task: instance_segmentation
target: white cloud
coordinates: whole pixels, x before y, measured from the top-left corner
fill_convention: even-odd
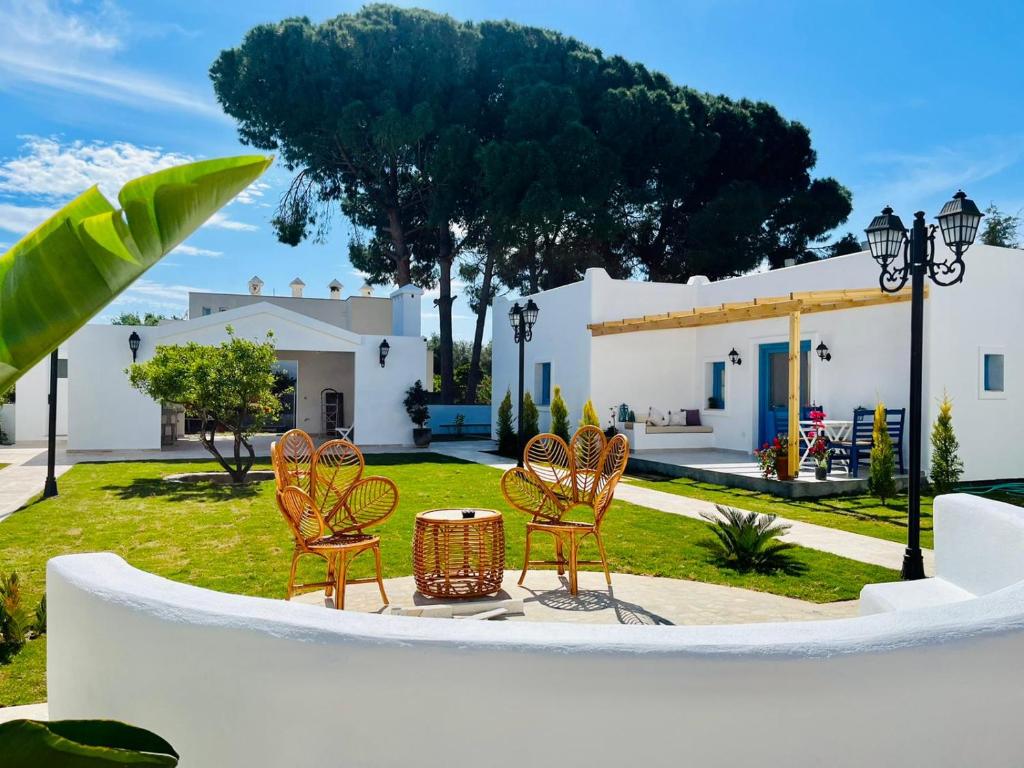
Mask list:
[[[18,234],[26,234],[37,226],[54,213],[56,209],[39,206],[22,206],[0,202],[0,229]]]
[[[185,244],[181,244],[174,249],[171,253],[189,256],[200,256],[212,258],[218,258],[222,256],[224,252],[196,247]],[[166,262],[162,263],[166,266]]]
[[[232,219],[222,212],[217,212],[207,220],[207,222],[202,226],[235,231],[258,231],[257,226]]]
[[[208,289],[184,285],[162,283],[144,278],[139,278],[107,308],[134,307],[150,311],[159,311],[179,314],[187,309],[189,292],[204,292]]]
[[[262,197],[266,190],[270,189],[270,185],[265,182],[257,180],[236,196],[235,200],[239,203],[249,205],[255,203]],[[260,203],[260,207],[270,207],[263,203]]]
[[[229,120],[209,96],[193,92],[179,85],[115,64],[113,56],[132,32],[126,17],[111,0],[99,4],[92,12],[76,7],[75,12],[66,11],[50,0],[7,0],[0,32],[0,88],[34,86],[45,89],[74,93],[126,104],[145,110],[173,108],[216,119]]]
[[[54,200],[72,198],[96,183],[111,202],[116,200],[116,195],[124,184],[134,178],[175,165],[191,162],[195,159],[185,153],[166,152],[157,147],[142,147],[126,142],[105,143],[99,141],[62,143],[56,139],[36,136],[25,136],[20,156],[0,162],[0,191]]]

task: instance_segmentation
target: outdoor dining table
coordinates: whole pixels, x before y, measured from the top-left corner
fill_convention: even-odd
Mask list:
[[[827,441],[831,444],[849,441],[852,432],[853,420],[825,420],[821,422],[815,422],[811,420],[802,420],[798,423],[802,449],[800,464],[802,467],[808,460],[813,461],[809,454],[813,443],[810,434],[820,426],[824,430]],[[846,459],[835,459],[835,463],[847,464]]]

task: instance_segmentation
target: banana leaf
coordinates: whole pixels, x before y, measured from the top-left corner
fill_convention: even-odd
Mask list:
[[[119,192],[120,211],[93,186],[19,241],[0,258],[0,394],[10,388],[19,377],[69,337],[266,170],[274,158],[262,156],[243,156],[208,160],[174,167],[132,180]]]
[[[44,765],[53,768],[99,768],[103,766],[177,766],[179,757],[171,745],[151,731],[110,720],[71,720],[44,722],[29,720],[15,720],[0,725],[0,763],[7,768],[37,768]]]

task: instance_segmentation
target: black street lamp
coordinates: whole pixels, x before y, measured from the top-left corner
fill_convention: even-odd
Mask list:
[[[524,392],[525,344],[532,339],[532,329],[538,318],[539,309],[533,300],[529,299],[523,308],[517,301],[510,310],[508,315],[510,323],[514,331],[514,340],[519,348],[518,393],[518,437],[517,466],[523,467],[523,451],[525,447],[523,418]]]
[[[55,445],[57,422],[57,394],[59,359],[58,349],[54,349],[51,354],[50,361],[50,373],[48,403],[47,467],[47,475],[44,483],[43,498],[50,498],[58,495],[58,489],[55,476]]]
[[[974,241],[982,214],[974,202],[961,189],[942,209],[937,217],[939,225],[925,225],[925,212],[917,211],[910,235],[890,206],[873,219],[866,231],[871,254],[881,268],[879,283],[883,291],[893,293],[900,291],[910,279],[912,293],[909,423],[910,436],[909,457],[908,542],[903,561],[902,578],[909,580],[925,578],[920,541],[920,520],[924,280],[926,274],[938,286],[949,286],[961,282],[966,268],[962,256]],[[935,229],[941,229],[944,242],[954,255],[952,259],[935,260]]]

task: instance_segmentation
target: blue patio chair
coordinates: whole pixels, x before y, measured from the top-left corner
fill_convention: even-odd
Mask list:
[[[859,474],[859,465],[870,461],[870,452],[873,442],[873,432],[874,410],[860,407],[854,410],[852,430],[848,441],[833,443],[833,459],[844,459],[848,462],[849,473],[856,478]],[[886,424],[896,457],[900,473],[905,475],[903,443],[905,417],[906,409],[886,409]]]

